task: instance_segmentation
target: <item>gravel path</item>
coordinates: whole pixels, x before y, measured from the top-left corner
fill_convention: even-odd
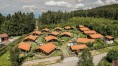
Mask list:
[[[63,62],[50,65],[47,66],[76,66],[76,65],[78,61],[78,57],[66,57],[68,58],[64,58]]]
[[[107,55],[107,53],[102,53],[104,54],[100,54],[93,57],[93,62],[95,66],[97,66],[97,65],[101,59]]]
[[[54,61],[57,60],[61,58],[60,56],[56,56],[58,57],[53,57],[42,59],[33,60],[25,62],[20,66],[28,66],[31,65],[29,66],[42,62]]]
[[[79,58],[75,57],[72,57],[74,58],[69,57],[71,58],[67,58],[63,61],[65,62],[53,64],[51,65],[47,65],[50,66],[76,66],[76,65],[78,61],[79,60],[75,60]],[[107,55],[107,53],[102,53],[104,54],[100,54],[93,57],[93,62],[95,66],[97,66],[97,65],[101,59]]]

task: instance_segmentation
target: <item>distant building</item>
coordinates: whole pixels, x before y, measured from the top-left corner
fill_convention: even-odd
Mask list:
[[[8,34],[4,33],[5,34],[0,34],[0,42],[3,42],[8,40],[9,38]]]
[[[62,31],[62,28],[58,27],[57,27],[53,30],[58,31]]]
[[[105,42],[108,44],[110,44],[114,42],[114,37],[110,36],[105,36]]]
[[[63,28],[66,30],[72,30],[74,28],[71,26],[67,26]]]
[[[84,34],[87,35],[96,34],[96,31],[92,30],[88,30],[90,31],[84,31]]]
[[[70,46],[71,50],[76,52],[77,50],[78,52],[86,48],[88,47],[84,44],[80,44],[76,45]]]
[[[65,37],[71,37],[71,33],[69,32],[64,32],[60,34],[62,35],[60,36]]]
[[[91,39],[85,38],[80,38],[76,39],[76,42],[79,43],[85,43],[85,44],[90,42],[91,43],[95,42],[95,39]]]
[[[99,39],[104,37],[100,34],[93,34],[88,36],[92,39]]]
[[[45,37],[44,39],[48,42],[54,42],[58,41],[58,38],[54,36],[50,36],[52,35]]]

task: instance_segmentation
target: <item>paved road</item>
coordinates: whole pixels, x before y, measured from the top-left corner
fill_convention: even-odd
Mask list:
[[[64,59],[63,62],[50,65],[47,66],[76,66],[76,65],[78,61],[78,57],[68,57]],[[52,57],[50,58],[42,59],[29,61],[23,63],[22,66],[28,66],[30,64],[31,65],[41,62],[49,61],[53,61],[59,59],[61,57]],[[102,53],[104,54],[100,54],[93,57],[93,62],[95,66],[97,66],[97,65],[102,58],[108,54],[106,53]]]
[[[102,53],[104,54],[100,54],[93,57],[93,62],[95,66],[97,66],[97,65],[101,59],[107,55],[107,53]]]
[[[48,66],[76,66],[76,65],[78,61],[77,59],[79,58],[75,57],[73,58],[65,58],[67,59],[62,62],[63,63],[58,63],[50,65]],[[93,62],[95,66],[97,66],[97,65],[101,59],[107,55],[107,53],[102,53],[104,54],[100,54],[93,57]],[[75,60],[74,61],[74,59],[75,59]]]
[[[64,59],[63,62],[50,65],[47,66],[76,66],[76,65],[78,61],[78,57],[68,57]]]
[[[42,62],[54,61],[60,59],[62,57],[58,56],[56,57],[52,57],[44,59],[33,60],[25,62],[20,66],[29,66]]]

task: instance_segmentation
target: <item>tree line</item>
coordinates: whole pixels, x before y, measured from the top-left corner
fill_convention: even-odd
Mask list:
[[[17,12],[13,14],[14,15],[9,14],[6,16],[2,16],[4,15],[0,14],[0,33],[6,33],[12,36],[21,35],[26,34],[30,32],[34,29],[35,25],[35,23],[34,14],[32,13],[27,13]]]
[[[40,20],[41,24],[55,24],[60,23],[67,22],[67,20],[73,17],[87,17],[102,18],[108,18],[117,20],[118,18],[118,4],[111,4],[113,5],[109,5],[93,8],[94,9],[82,10],[77,10],[69,12],[64,11],[66,12],[59,11],[55,12],[56,11],[48,11],[44,13],[42,13],[42,14],[39,18],[39,22]]]

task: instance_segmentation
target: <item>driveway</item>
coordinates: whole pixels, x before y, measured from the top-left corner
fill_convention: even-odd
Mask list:
[[[65,59],[62,63],[58,63],[50,65],[47,66],[76,66],[76,65],[78,61],[77,59],[79,58],[76,57],[67,57],[69,58],[65,58]],[[93,62],[95,66],[97,66],[97,65],[101,59],[107,55],[107,53],[102,53],[104,54],[98,54],[100,55],[93,56]]]
[[[76,65],[78,61],[78,57],[66,57],[68,58],[64,58],[63,62],[50,65],[47,66],[76,66]]]

